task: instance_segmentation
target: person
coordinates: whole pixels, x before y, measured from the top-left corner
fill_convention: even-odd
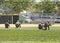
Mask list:
[[[47,21],[47,29],[50,30],[50,27],[51,25],[49,21]]]
[[[9,27],[9,23],[7,21],[5,24],[5,28],[8,28]]]
[[[18,19],[17,22],[15,24],[16,28],[21,27],[21,24]]]
[[[44,25],[44,30],[47,30],[47,22],[45,22]]]
[[[50,30],[50,27],[51,25],[49,21],[45,22],[44,26],[45,30]]]
[[[42,29],[43,27],[42,28],[42,23],[39,23],[38,28],[38,29]]]

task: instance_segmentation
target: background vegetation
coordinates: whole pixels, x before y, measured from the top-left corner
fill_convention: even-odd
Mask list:
[[[50,1],[52,0],[42,1],[37,3],[37,2],[34,1],[36,0],[0,0],[0,5],[2,5],[7,7],[13,10],[17,13],[18,13],[24,10],[32,12],[37,12],[50,13],[56,13],[56,12],[60,6],[60,2],[59,1],[55,2]]]

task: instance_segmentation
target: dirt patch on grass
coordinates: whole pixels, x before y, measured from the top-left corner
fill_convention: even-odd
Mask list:
[[[21,24],[21,27],[38,27],[38,24]],[[60,25],[60,24],[54,24],[51,26],[55,26],[59,27]],[[10,24],[10,27],[15,27],[15,24]],[[5,25],[4,24],[0,24],[0,27],[5,27]]]

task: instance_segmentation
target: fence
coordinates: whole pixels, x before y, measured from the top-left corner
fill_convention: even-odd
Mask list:
[[[6,16],[8,15],[5,16],[0,16],[0,23],[6,23],[4,22],[9,21],[9,23],[14,23],[19,19],[21,23],[37,23],[49,21],[53,23],[54,21],[55,23],[56,17],[59,17],[54,14],[48,13],[27,13],[25,14],[14,15],[16,16],[12,15],[8,16],[10,15]]]
[[[0,16],[0,22],[1,24],[6,22],[9,21],[7,22],[12,23],[12,16]]]
[[[35,23],[46,22],[47,21],[54,22],[55,18],[55,14],[49,13],[27,13],[25,14],[19,15],[19,20],[22,21],[26,22],[29,23]],[[23,19],[24,20],[22,20],[22,19]]]
[[[19,16],[17,15],[11,15],[13,14],[9,15],[10,14],[6,15],[2,15],[4,14],[0,15],[0,24],[3,24],[8,21],[10,24],[15,24],[16,22],[19,18]]]

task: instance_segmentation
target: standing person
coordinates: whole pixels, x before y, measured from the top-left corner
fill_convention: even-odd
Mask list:
[[[41,23],[42,27],[42,31],[44,28],[44,23]]]
[[[7,21],[5,24],[5,28],[8,28],[9,27],[9,23]]]
[[[50,30],[50,27],[51,25],[49,21],[47,21],[47,29]]]
[[[17,22],[15,24],[16,28],[21,27],[21,24],[18,19]]]
[[[47,22],[45,22],[44,25],[45,30],[47,30]]]

